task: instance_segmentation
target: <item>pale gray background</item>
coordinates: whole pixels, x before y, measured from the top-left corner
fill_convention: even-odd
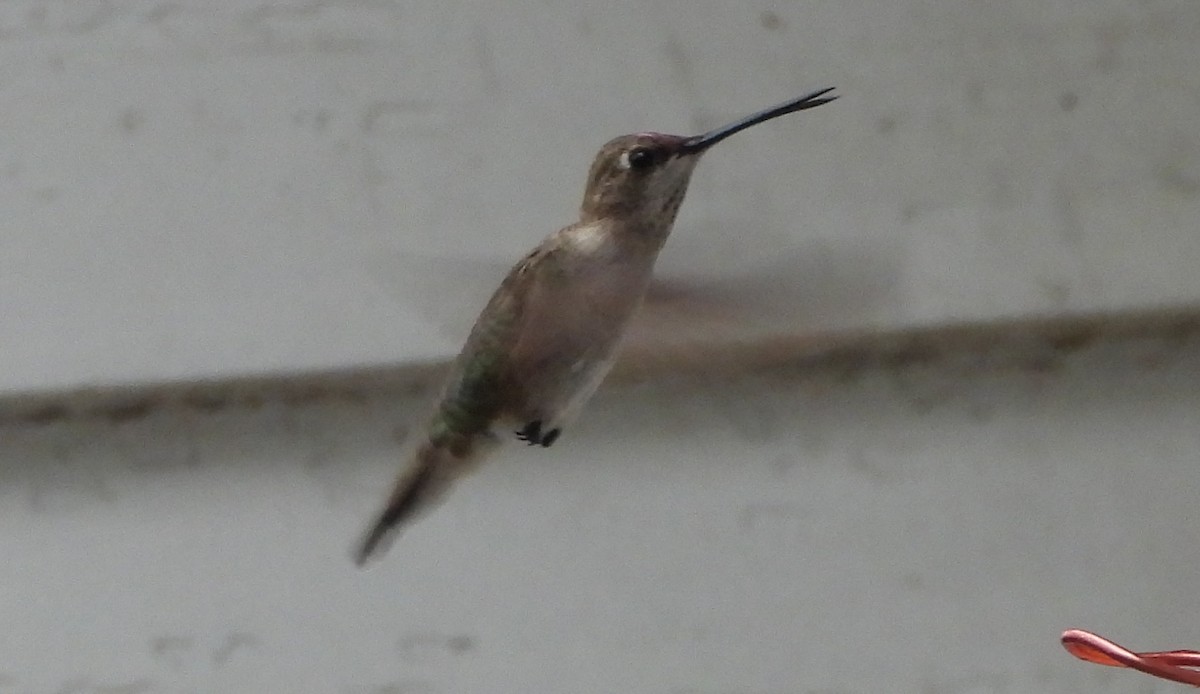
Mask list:
[[[421,299],[396,284],[421,255],[495,260],[504,268],[549,232],[573,219],[593,151],[613,135],[639,130],[698,131],[815,88],[836,85],[844,100],[746,133],[706,156],[664,258],[667,273],[687,268],[704,275],[789,257],[809,272],[792,280],[823,300],[803,313],[803,330],[1135,306],[1200,299],[1200,143],[1200,4],[1190,0],[1076,2],[935,0],[792,2],[447,2],[206,0],[167,2],[0,2],[0,202],[5,210],[0,261],[3,372],[0,389],[34,389],[388,362],[446,354],[457,345],[422,319]]]
[[[186,692],[784,694],[1174,691],[1172,684],[1075,662],[1056,645],[1061,629],[1087,626],[1143,649],[1198,646],[1196,471],[1200,448],[1200,347],[1194,310],[1200,290],[1200,3],[1190,0],[1077,2],[922,0],[426,3],[41,0],[0,2],[0,411],[0,694],[142,694]],[[640,129],[693,132],[820,86],[837,86],[842,101],[742,134],[705,157],[663,261],[664,276],[722,287],[762,307],[721,325],[795,336],[944,326],[953,322],[1181,307],[1188,320],[1135,337],[1084,333],[1008,361],[962,349],[786,365],[749,375],[727,375],[730,365],[615,384],[550,452],[510,447],[366,573],[352,568],[347,551],[399,465],[398,434],[418,422],[437,383],[412,365],[447,358],[493,275],[574,214],[591,154],[609,136]],[[244,386],[239,406],[218,398],[91,395],[106,404],[91,412],[71,390],[271,374],[287,378],[373,365],[412,387],[314,389],[283,400]]]

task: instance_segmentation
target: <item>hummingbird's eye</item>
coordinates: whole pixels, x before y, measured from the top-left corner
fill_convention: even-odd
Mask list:
[[[630,150],[624,155],[630,169],[639,170],[644,170],[649,168],[655,164],[657,157],[655,152],[648,148],[642,147],[638,147]]]

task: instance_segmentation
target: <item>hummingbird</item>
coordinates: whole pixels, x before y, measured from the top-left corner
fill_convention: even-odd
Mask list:
[[[820,106],[837,98],[828,87],[750,115],[700,135],[686,136],[647,132],[618,136],[602,146],[590,167],[578,221],[548,236],[511,269],[476,321],[449,374],[435,408],[384,505],[356,549],[354,559],[360,567],[379,553],[402,526],[434,506],[458,479],[475,469],[503,439],[511,436],[531,446],[551,447],[593,394],[613,365],[622,337],[642,301],[660,251],[668,237],[698,160],[709,148],[736,133],[779,116]]]

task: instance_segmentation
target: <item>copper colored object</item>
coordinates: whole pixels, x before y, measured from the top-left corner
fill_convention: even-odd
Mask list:
[[[1068,652],[1081,660],[1102,665],[1131,668],[1162,679],[1200,687],[1200,671],[1191,668],[1200,668],[1200,651],[1180,650],[1160,652],[1134,652],[1091,632],[1071,628],[1062,634],[1061,643]]]

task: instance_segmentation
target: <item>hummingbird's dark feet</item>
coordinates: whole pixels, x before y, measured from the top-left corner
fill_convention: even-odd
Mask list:
[[[561,433],[561,429],[555,428],[543,433],[542,428],[543,425],[541,420],[535,420],[530,422],[522,429],[515,432],[518,439],[525,442],[530,446],[537,445],[548,447],[554,443]]]
[[[524,428],[515,432],[518,439],[532,446],[540,442],[542,424],[541,420],[534,420],[526,424]]]

